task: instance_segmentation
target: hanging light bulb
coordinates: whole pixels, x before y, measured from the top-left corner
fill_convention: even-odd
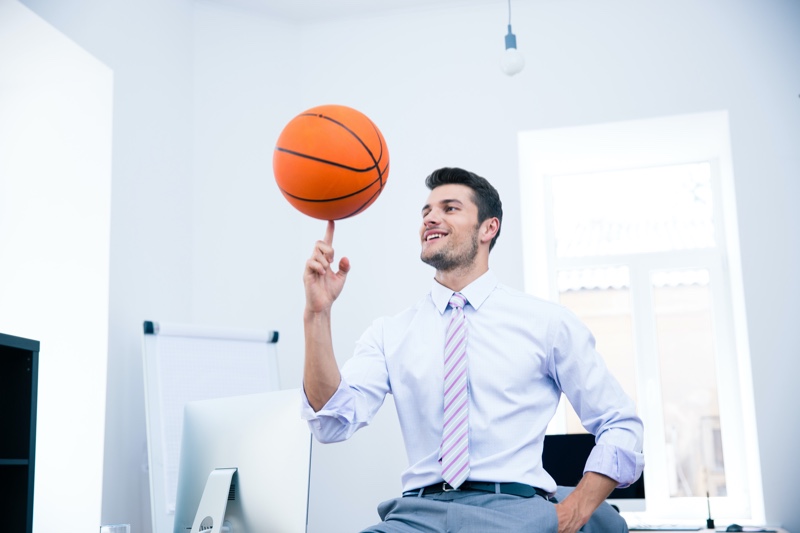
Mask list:
[[[501,69],[507,76],[512,76],[520,72],[523,68],[525,63],[523,55],[518,50],[516,44],[516,36],[512,33],[511,20],[511,5],[510,0],[508,0],[509,12],[508,34],[505,37],[505,51],[501,59]]]

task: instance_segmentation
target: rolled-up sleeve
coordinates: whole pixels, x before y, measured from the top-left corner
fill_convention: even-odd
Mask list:
[[[643,454],[635,451],[617,446],[598,444],[592,450],[585,466],[584,473],[589,471],[599,473],[617,481],[619,488],[627,487],[636,481],[640,476],[643,470],[644,464]]]
[[[304,390],[302,396],[301,417],[308,422],[310,430],[317,440],[322,443],[339,442],[347,439],[360,428],[368,425],[382,404],[386,395],[389,391],[389,381],[382,349],[382,321],[378,320],[368,329],[357,343],[354,356],[345,362],[341,370],[341,380],[335,393],[321,409],[315,412],[309,403]]]
[[[337,442],[347,439],[357,429],[353,423],[356,419],[356,401],[350,388],[346,381],[342,379],[336,392],[320,410],[315,412],[311,406],[304,390],[302,396],[301,417],[308,422],[313,435],[321,442]]]

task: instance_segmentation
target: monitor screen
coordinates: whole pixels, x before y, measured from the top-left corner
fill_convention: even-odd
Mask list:
[[[232,485],[221,499],[213,495],[212,507],[225,506],[223,524],[215,520],[214,529],[206,523],[209,532],[223,531],[224,524],[231,533],[305,533],[307,524],[311,437],[307,424],[300,416],[300,389],[286,390],[186,403],[185,407],[174,525],[174,533],[187,533],[191,531],[211,473],[218,469],[236,469],[231,479]]]
[[[545,435],[542,460],[544,468],[560,486],[574,487],[581,480],[586,462],[591,451],[595,444],[595,436],[588,434],[581,434]],[[627,488],[614,490],[607,501],[623,512],[638,512],[645,511],[644,474],[638,480]]]

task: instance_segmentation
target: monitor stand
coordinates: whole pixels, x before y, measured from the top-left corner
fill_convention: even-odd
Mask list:
[[[191,533],[222,533],[230,528],[223,529],[223,523],[232,483],[232,479],[237,470],[236,468],[218,468],[210,473],[192,526]]]

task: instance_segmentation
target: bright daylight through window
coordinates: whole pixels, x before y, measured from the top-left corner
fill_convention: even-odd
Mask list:
[[[626,390],[636,399],[635,360],[632,299],[640,292],[651,292],[656,329],[656,341],[664,414],[664,432],[670,496],[704,495],[707,491],[716,496],[726,496],[722,454],[703,453],[719,432],[719,407],[715,371],[715,349],[709,293],[709,270],[705,266],[706,256],[684,252],[682,269],[658,270],[651,273],[648,287],[637,287],[631,292],[631,268],[638,267],[637,255],[671,251],[673,260],[684,250],[714,248],[713,206],[711,196],[710,164],[702,163],[558,177],[551,178],[551,193],[556,260],[568,257],[585,259],[587,265],[580,268],[557,268],[557,282],[560,301],[579,315],[591,328],[599,342],[613,344],[601,350]],[[611,254],[624,266],[592,267]],[[569,432],[583,432],[576,417],[570,413]],[[687,367],[697,370],[686,374]]]
[[[763,514],[755,443],[746,437],[754,425],[746,335],[736,334],[745,310],[737,286],[739,260],[725,113],[524,133],[520,137],[527,290],[535,295],[555,300],[570,308],[590,327],[608,366],[634,400],[645,423],[646,514],[667,519],[705,519],[708,493],[717,515],[741,516],[744,509],[753,519]],[[549,431],[572,433],[586,432],[568,402],[564,401]],[[692,118],[700,122],[700,142],[679,132],[693,130]]]

